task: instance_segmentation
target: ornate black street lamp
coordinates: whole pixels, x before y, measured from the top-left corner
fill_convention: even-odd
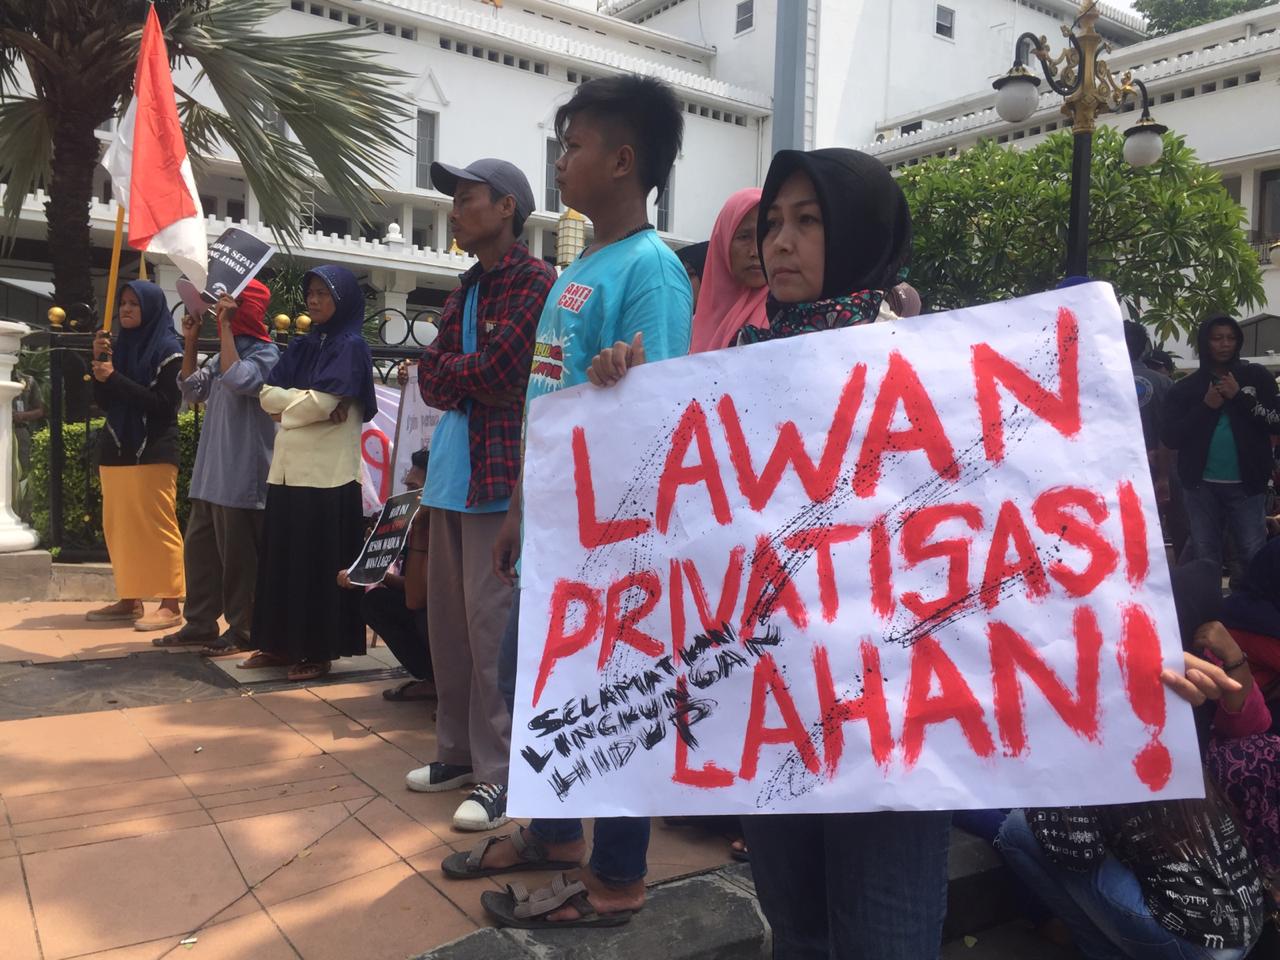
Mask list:
[[[1073,26],[1061,28],[1070,45],[1055,57],[1050,54],[1046,37],[1025,33],[1016,41],[1014,65],[1006,75],[995,81],[997,114],[1008,123],[1022,123],[1038,109],[1040,80],[1026,68],[1024,48],[1035,55],[1050,89],[1064,98],[1062,112],[1071,119],[1074,137],[1066,275],[1087,276],[1090,175],[1093,134],[1098,113],[1120,109],[1129,97],[1141,97],[1142,113],[1137,123],[1125,131],[1124,157],[1133,167],[1146,167],[1159,161],[1163,151],[1162,135],[1168,129],[1151,118],[1148,89],[1128,71],[1117,81],[1106,62],[1099,57],[1100,48],[1111,51],[1094,27],[1100,15],[1097,0],[1082,0],[1080,12]]]

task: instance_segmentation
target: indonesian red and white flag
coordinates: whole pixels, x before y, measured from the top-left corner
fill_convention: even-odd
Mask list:
[[[181,129],[164,37],[153,6],[144,28],[135,77],[134,94],[102,163],[112,178],[113,196],[128,211],[128,243],[131,248],[149,253],[166,255],[199,289],[203,289],[207,273],[207,241],[206,224]]]

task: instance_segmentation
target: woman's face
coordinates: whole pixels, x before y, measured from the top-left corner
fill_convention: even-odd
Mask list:
[[[798,171],[787,177],[767,212],[765,237],[762,246],[765,268],[771,293],[780,302],[810,302],[820,299],[823,287],[825,267],[825,236],[821,210],[813,183],[805,173]]]
[[[306,297],[307,310],[313,324],[323,325],[331,319],[335,311],[335,304],[328,286],[324,281],[317,277],[311,277],[308,282]]]
[[[757,239],[757,222],[758,206],[753,206],[742,218],[731,240],[729,251],[729,262],[732,275],[739,285],[752,289],[758,289],[766,285],[765,273],[760,263]]]
[[[136,329],[142,325],[142,309],[141,304],[135,292],[130,287],[125,287],[121,294],[118,311],[120,326],[124,329]]]

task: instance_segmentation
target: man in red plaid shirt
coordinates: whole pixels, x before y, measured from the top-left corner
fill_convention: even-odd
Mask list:
[[[435,162],[430,169],[433,186],[454,198],[450,221],[456,243],[479,259],[445,303],[437,338],[419,361],[419,383],[424,402],[447,412],[433,433],[422,503],[429,511],[427,609],[432,661],[438,694],[436,761],[407,775],[407,786],[414,791],[437,792],[471,784],[475,787],[453,816],[455,828],[484,831],[506,823],[506,783],[512,719],[497,685],[498,652],[514,592],[492,571],[491,552],[519,475],[522,414],[538,319],[557,274],[550,265],[532,255],[518,238],[535,205],[529,182],[515,166],[502,160],[482,159],[462,169]]]

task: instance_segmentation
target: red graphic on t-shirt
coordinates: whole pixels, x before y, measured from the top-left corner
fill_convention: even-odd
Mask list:
[[[558,302],[558,306],[566,309],[576,314],[581,310],[594,291],[592,287],[576,283],[570,283],[563,292]]]
[[[532,367],[531,376],[540,376],[558,383],[561,379],[563,367],[563,350],[559,344],[548,344],[539,342],[535,344]]]

